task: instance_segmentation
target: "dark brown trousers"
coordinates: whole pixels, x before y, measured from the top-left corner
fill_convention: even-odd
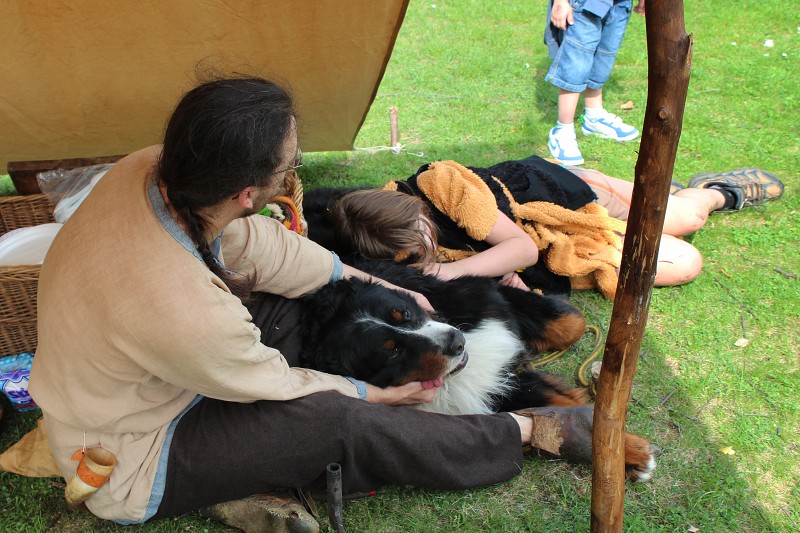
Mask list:
[[[213,504],[281,488],[307,487],[323,476],[328,463],[341,464],[344,494],[375,490],[385,484],[398,484],[429,488],[458,489],[489,485],[509,479],[521,472],[522,454],[518,425],[508,414],[452,416],[427,413],[411,408],[380,405],[328,391],[289,401],[260,401],[252,403],[234,403],[205,398],[186,413],[177,425],[169,454],[164,497],[155,518],[176,516]],[[249,307],[255,323],[262,329],[262,342],[280,349],[291,365],[297,364],[299,349],[299,306],[296,301],[260,295]]]

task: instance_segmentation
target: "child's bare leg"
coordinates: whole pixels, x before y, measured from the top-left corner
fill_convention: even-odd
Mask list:
[[[718,191],[713,189],[686,188],[669,197],[657,261],[657,268],[655,282],[655,286],[669,286],[683,284],[693,280],[700,274],[702,267],[702,256],[696,248],[678,237],[694,232],[706,223],[709,213],[723,206],[725,197]],[[633,183],[606,175],[598,171],[576,167],[567,167],[570,171],[587,183],[599,197],[598,203],[608,209],[610,216],[622,220],[628,219]]]
[[[655,286],[669,286],[685,284],[696,278],[701,272],[703,263],[701,254],[694,246],[679,238],[666,234],[662,234],[657,261]]]
[[[678,236],[688,235],[698,230],[707,222],[708,216],[711,212],[722,207],[725,199],[720,191],[712,189],[686,188],[669,197],[664,222],[663,233],[667,235]],[[633,189],[633,183],[620,179],[611,177],[595,170],[584,169],[577,167],[567,167],[570,171],[588,184],[601,196],[601,204],[610,203],[604,207],[608,207],[610,215],[621,220],[627,220],[628,214],[624,208],[629,207]],[[616,209],[611,209],[617,204]]]
[[[603,108],[603,104],[602,89],[595,89],[587,88],[584,92],[584,103],[585,107],[590,108],[594,108],[598,109]]]
[[[559,89],[558,104],[558,121],[563,124],[573,124],[580,95],[580,93],[568,91],[564,89]]]
[[[696,231],[706,223],[710,213],[724,206],[725,198],[719,190],[711,189],[685,188],[669,197],[664,228],[664,233],[676,236],[688,235]]]

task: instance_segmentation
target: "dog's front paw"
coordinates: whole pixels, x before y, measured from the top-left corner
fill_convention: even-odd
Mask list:
[[[625,458],[626,478],[633,482],[643,482],[647,481],[652,477],[652,473],[656,466],[655,455],[656,450],[646,439],[630,433],[625,433]]]

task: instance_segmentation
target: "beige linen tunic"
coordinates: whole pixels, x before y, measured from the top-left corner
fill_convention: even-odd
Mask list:
[[[198,395],[235,402],[290,399],[329,389],[357,398],[356,387],[344,378],[288,366],[281,353],[260,343],[260,333],[245,307],[203,263],[166,231],[156,216],[146,190],[161,148],[157,146],[141,150],[121,160],[107,173],[59,233],[46,258],[41,273],[38,297],[39,342],[31,372],[30,391],[42,409],[52,451],[67,481],[75,475],[76,464],[71,457],[79,448],[100,446],[115,454],[119,461],[108,483],[87,501],[88,508],[97,516],[124,522],[144,519],[168,426]],[[335,262],[330,252],[261,215],[233,221],[224,231],[221,254],[227,268],[253,275],[257,289],[293,298],[315,290],[330,281]]]

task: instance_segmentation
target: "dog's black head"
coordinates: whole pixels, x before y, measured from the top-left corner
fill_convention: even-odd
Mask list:
[[[303,355],[307,366],[329,373],[353,377],[381,387],[404,384],[413,381],[432,381],[446,376],[463,368],[467,359],[464,336],[459,330],[447,324],[432,319],[409,294],[388,289],[380,285],[359,280],[343,280],[325,286],[316,293],[305,298],[304,341]]]

